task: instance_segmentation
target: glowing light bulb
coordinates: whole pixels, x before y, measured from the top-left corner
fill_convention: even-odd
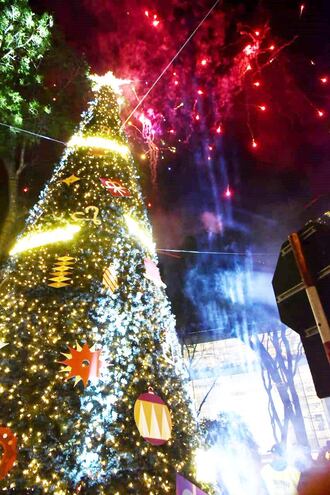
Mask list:
[[[28,186],[24,186],[22,190],[25,194],[26,193],[29,191],[29,187]]]
[[[275,49],[275,45],[271,45],[269,48],[269,50],[273,51]]]
[[[179,83],[176,79],[174,82],[175,85],[178,85]]]
[[[268,108],[264,105],[260,105],[258,106],[261,111],[266,111],[266,108]]]
[[[175,132],[175,130],[174,129],[170,129],[169,133],[170,132],[172,134],[176,133]]]
[[[147,208],[151,208],[152,206],[151,202],[148,202],[147,206],[149,207]]]
[[[301,17],[304,11],[305,7],[305,6],[306,5],[302,4],[300,6],[300,15]]]
[[[258,145],[256,141],[254,140],[256,139],[252,139],[252,146],[253,148],[257,148]]]
[[[253,84],[255,85],[253,86],[260,87],[260,81],[255,81]]]
[[[144,153],[140,155],[140,157],[142,160],[146,160],[147,157],[146,154],[145,155]]]
[[[195,117],[195,120],[199,121],[200,119],[200,117],[198,113]]]
[[[219,125],[216,130],[217,133],[220,134],[222,133],[222,130],[221,125]]]
[[[248,71],[252,70],[252,67],[249,63],[246,68],[246,71]]]
[[[317,112],[319,116],[319,117],[323,117],[324,115],[324,111],[320,110],[317,111]]]
[[[199,88],[197,92],[199,95],[203,95],[205,93],[200,89]]]
[[[149,13],[146,9],[145,14],[146,15],[144,16],[149,17]]]
[[[155,28],[156,27],[159,25],[160,21],[155,19],[156,20],[153,20],[152,24]]]
[[[255,35],[258,36],[260,35],[260,31],[258,29],[256,32],[255,30]]]
[[[328,82],[328,78],[327,77],[324,77],[320,78],[320,79],[323,84],[326,84]]]
[[[230,198],[232,197],[232,192],[229,186],[230,185],[228,185],[225,191],[224,196],[229,199]]]
[[[213,146],[209,145],[208,148],[211,152],[213,150]]]
[[[202,66],[206,66],[207,64],[207,58],[206,60],[205,58],[201,60],[201,64]]]

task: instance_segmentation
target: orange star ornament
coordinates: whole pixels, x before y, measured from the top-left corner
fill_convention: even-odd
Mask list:
[[[75,378],[75,382],[74,387],[81,380],[86,388],[88,381],[94,381],[98,379],[100,375],[100,371],[103,364],[101,358],[101,351],[96,351],[85,343],[82,348],[78,343],[76,349],[69,347],[70,354],[63,353],[67,359],[58,363],[65,365],[67,367],[60,371],[69,372],[69,373],[66,379]]]

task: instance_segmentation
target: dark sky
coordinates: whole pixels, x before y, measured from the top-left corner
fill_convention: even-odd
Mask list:
[[[174,68],[182,79],[181,97],[187,108],[193,108],[194,100],[192,93],[200,83],[210,96],[197,106],[204,124],[198,129],[187,122],[193,111],[171,121],[176,95],[165,77],[147,101],[168,119],[161,138],[168,139],[169,126],[173,126],[179,137],[190,126],[189,143],[183,145],[178,140],[166,143],[178,146],[176,156],[166,153],[159,166],[159,187],[156,193],[147,192],[152,201],[155,228],[161,245],[172,247],[181,243],[187,232],[203,230],[200,217],[205,210],[216,214],[216,206],[211,198],[212,181],[215,181],[221,213],[224,221],[229,218],[229,209],[239,230],[249,230],[255,246],[278,246],[281,237],[314,214],[320,214],[328,202],[330,187],[329,156],[329,89],[319,79],[329,73],[329,35],[330,9],[326,1],[305,2],[304,14],[299,18],[299,2],[291,0],[269,0],[261,2],[249,1],[224,2],[224,7],[218,8],[176,62]],[[193,5],[185,0],[142,2],[135,0],[73,0],[66,2],[59,0],[34,0],[30,2],[35,9],[50,11],[65,34],[67,41],[86,57],[93,69],[100,72],[111,69],[121,76],[139,78],[141,87],[146,79],[153,81],[213,2],[196,0]],[[283,51],[276,62],[254,77],[263,81],[262,93],[253,93],[252,79],[244,79],[231,68],[232,59],[242,50],[238,33],[243,30],[252,29],[268,24],[271,28],[265,43],[283,44],[298,35],[297,41]],[[199,55],[208,51],[214,62],[208,76],[203,79],[198,66]],[[212,178],[205,164],[205,148],[211,144],[214,148]],[[253,130],[260,145],[257,152],[251,150],[251,139],[247,124],[247,114],[251,119]],[[214,125],[221,116],[225,123],[225,133],[219,138],[214,134]],[[160,20],[160,25],[154,30],[145,15],[146,10]],[[223,192],[229,183],[234,193],[229,206],[223,198]],[[260,101],[272,110],[263,115],[254,110]],[[316,114],[319,107],[326,113],[321,120]],[[229,47],[226,52],[220,52],[224,44]],[[227,101],[220,109],[222,99]]]

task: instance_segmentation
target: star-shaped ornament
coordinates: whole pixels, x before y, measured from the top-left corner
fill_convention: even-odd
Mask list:
[[[122,79],[116,78],[112,72],[108,71],[107,73],[102,76],[95,74],[89,76],[93,83],[93,91],[99,91],[102,86],[108,86],[118,95],[122,95],[122,91],[121,87],[124,85],[129,84],[133,81],[126,79]]]
[[[61,181],[62,182],[68,185],[69,186],[80,180],[80,178],[76,176],[73,173],[72,175]]]
[[[69,373],[66,379],[75,378],[74,387],[81,380],[86,388],[88,381],[94,381],[100,377],[100,370],[103,364],[101,358],[101,351],[95,351],[93,346],[91,349],[86,342],[82,348],[78,343],[76,349],[69,347],[70,354],[63,353],[67,359],[58,363],[65,365],[66,367],[61,371]]]

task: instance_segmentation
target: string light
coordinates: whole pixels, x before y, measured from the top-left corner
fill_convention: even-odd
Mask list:
[[[127,226],[130,233],[140,241],[150,252],[154,252],[155,250],[155,245],[151,236],[139,223],[128,214],[124,214],[124,218]]]
[[[258,105],[258,108],[262,111],[266,111],[266,108],[268,108],[264,105]]]
[[[103,495],[120,479],[120,488],[113,488],[114,495],[119,495],[128,488],[132,493],[169,494],[176,491],[172,473],[180,470],[193,477],[192,451],[195,446],[195,426],[181,379],[180,351],[175,332],[175,324],[167,298],[143,276],[143,261],[147,251],[140,246],[148,246],[148,254],[156,255],[138,181],[139,170],[130,154],[125,155],[125,161],[120,153],[91,153],[77,145],[67,150],[27,220],[27,233],[17,242],[26,241],[26,246],[15,246],[17,252],[19,248],[30,251],[9,264],[10,276],[1,292],[0,343],[10,343],[1,350],[7,364],[0,375],[0,391],[6,399],[5,417],[13,430],[20,424],[18,435],[21,451],[28,455],[18,458],[19,468],[10,473],[2,490],[16,492],[29,487],[46,494],[66,495],[70,492],[81,492],[92,487]],[[176,432],[164,450],[156,450],[142,440],[132,420],[135,392],[144,387],[147,382],[159,388],[176,418]],[[85,393],[65,385],[57,362],[68,345],[73,347],[76,341],[97,344],[110,366],[105,366],[99,381]],[[105,134],[119,132],[121,124],[116,96],[110,91],[102,89],[83,116],[79,137],[96,122]],[[82,209],[87,205],[98,205],[102,221],[98,228],[86,217],[83,234],[76,239],[48,249],[44,241],[58,243],[66,238],[56,226],[58,219]],[[61,289],[49,287],[47,281],[58,255],[76,260],[71,269],[77,268],[77,276],[71,278],[72,286]],[[110,198],[108,193],[96,185],[101,177],[112,177],[122,181],[132,194],[130,198]],[[121,278],[118,293],[110,296],[102,287],[102,269],[113,263]],[[143,459],[143,476],[129,479],[126,484],[117,474],[123,465],[122,453],[129,455],[129,470]],[[61,437],[69,440],[74,465],[64,458],[61,464],[56,454]],[[74,172],[81,180],[70,187],[62,181]],[[131,235],[136,237],[139,242],[132,242]],[[42,239],[41,235],[49,235],[49,239]],[[30,401],[30,393],[34,393],[34,400]],[[47,424],[41,419],[47,416]]]
[[[255,139],[252,139],[252,146],[253,148],[257,148],[258,145]]]
[[[320,78],[320,79],[323,84],[326,84],[328,82],[328,78],[327,77],[324,77]]]
[[[125,157],[129,154],[129,148],[125,145],[121,144],[114,140],[98,136],[89,136],[73,135],[67,144],[70,147],[86,147],[100,149],[117,153]]]
[[[42,232],[37,232],[28,234],[17,241],[15,245],[11,250],[9,254],[13,255],[38,247],[50,244],[50,243],[61,242],[73,239],[74,235],[82,228],[78,225],[74,224],[69,224],[64,227],[58,228],[50,231]]]
[[[320,110],[317,110],[318,115],[319,117],[323,117],[324,115],[324,111]]]

